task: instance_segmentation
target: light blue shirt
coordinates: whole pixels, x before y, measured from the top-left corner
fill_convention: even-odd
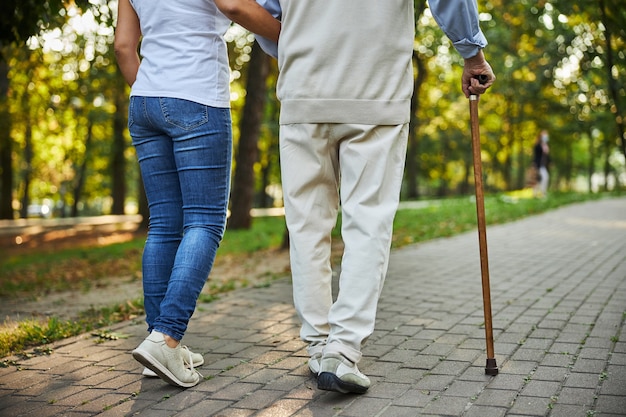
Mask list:
[[[258,4],[265,8],[270,14],[279,20],[281,19],[281,8],[279,0],[256,0]],[[257,35],[256,38],[257,41],[263,50],[269,55],[277,59],[278,53],[278,47],[277,43],[266,38]]]
[[[455,48],[463,58],[470,58],[476,55],[479,51],[487,45],[487,41],[479,26],[477,0],[461,0],[457,1],[445,0],[428,0],[429,6],[434,19],[446,35],[452,41]],[[276,18],[280,20],[281,14],[281,9],[279,0],[255,0]],[[257,36],[257,41],[265,52],[276,58],[278,54],[276,43],[263,37]]]
[[[453,43],[456,49],[463,58],[470,58],[474,56],[483,48],[487,45],[487,41],[479,26],[477,0],[461,0],[457,1],[447,0],[428,0],[430,10],[435,20],[446,35]]]

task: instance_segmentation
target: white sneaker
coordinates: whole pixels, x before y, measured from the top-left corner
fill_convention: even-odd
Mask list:
[[[186,347],[179,345],[175,348],[171,348],[165,343],[164,334],[153,330],[149,336],[132,352],[133,357],[138,361],[158,375],[163,380],[172,385],[186,388],[194,386],[200,381],[200,376],[198,372],[194,370],[193,358]],[[190,369],[186,368],[184,360],[185,355],[188,359]]]
[[[204,365],[204,358],[202,354],[193,352],[188,349],[194,367],[198,367]],[[158,377],[158,375],[147,367],[145,367],[142,372],[142,376],[153,378]],[[185,366],[189,368],[189,361],[187,355],[183,355],[183,359]]]
[[[353,393],[362,394],[366,392],[371,384],[369,378],[360,372],[356,364],[351,362],[339,354],[327,354],[322,357],[318,379],[318,388],[324,390],[334,391],[342,393]]]

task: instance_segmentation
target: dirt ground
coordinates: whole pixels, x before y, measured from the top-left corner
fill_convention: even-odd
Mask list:
[[[0,323],[31,318],[45,318],[49,316],[55,316],[68,319],[75,318],[79,312],[94,308],[110,306],[142,297],[141,278],[126,276],[116,276],[101,280],[89,289],[54,293],[35,298],[0,298]],[[130,240],[134,237],[134,228],[137,224],[129,224],[115,227],[97,226],[66,228],[36,232],[0,236],[0,251],[5,255],[16,255],[47,247],[56,249],[73,247],[101,245]],[[213,270],[203,292],[208,291],[208,285],[221,285],[228,282],[235,282],[237,287],[246,286],[265,285],[273,279],[288,276],[289,272],[289,258],[287,249],[254,252],[244,258],[218,254]]]

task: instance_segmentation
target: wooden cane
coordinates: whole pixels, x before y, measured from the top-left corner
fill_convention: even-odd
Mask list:
[[[485,371],[486,375],[497,375],[498,371],[494,351],[490,289],[488,258],[487,247],[485,214],[482,175],[482,169],[478,109],[478,95],[470,95],[470,112],[473,158],[476,202],[478,229],[480,257],[485,328],[487,355]]]

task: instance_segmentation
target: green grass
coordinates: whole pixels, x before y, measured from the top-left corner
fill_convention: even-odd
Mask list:
[[[394,221],[394,234],[392,244],[393,248],[441,237],[448,237],[477,228],[477,216],[475,199],[467,197],[433,201],[431,205],[417,209],[399,210]],[[487,226],[505,223],[572,203],[596,199],[602,197],[597,194],[587,194],[567,193],[551,194],[550,198],[545,200],[532,198],[532,194],[525,192],[518,192],[485,197],[485,217]]]
[[[15,323],[0,330],[0,357],[22,352],[26,349],[43,345],[104,327],[140,316],[144,314],[143,299],[128,300],[126,303],[99,309],[90,309],[81,313],[76,320],[63,319],[53,316],[42,322],[37,320],[31,319]],[[0,367],[10,365],[5,361],[1,361]],[[45,349],[34,353],[48,353]],[[97,333],[101,339],[103,333]]]
[[[253,219],[252,226],[250,230],[227,230],[218,252],[218,256],[229,254],[244,254],[253,252],[259,250],[274,248],[278,248],[281,246],[283,237],[285,230],[285,221],[283,217],[264,217]]]
[[[0,261],[0,297],[30,296],[35,297],[62,290],[86,290],[96,285],[99,279],[114,276],[140,276],[140,259],[145,237],[139,237],[128,242],[112,244],[104,247],[90,247],[29,254],[11,257]],[[26,321],[7,326],[0,333],[0,357],[63,338],[100,328],[143,314],[143,306],[140,299],[122,305],[84,312],[77,320],[64,320],[51,316],[47,322]],[[465,197],[432,201],[420,208],[398,210],[394,224],[394,235],[392,245],[395,248],[440,237],[446,237],[471,230],[476,228],[476,206],[472,198]],[[526,192],[486,196],[485,202],[486,221],[488,226],[507,222],[556,208],[571,203],[601,198],[599,194],[554,193],[547,200],[535,199]],[[285,231],[284,219],[280,217],[255,218],[250,230],[227,230],[217,256],[225,255],[245,257],[254,251],[279,248]],[[214,288],[206,301],[214,300],[218,293],[232,290],[235,286],[227,283]],[[340,218],[332,236],[339,238]]]

